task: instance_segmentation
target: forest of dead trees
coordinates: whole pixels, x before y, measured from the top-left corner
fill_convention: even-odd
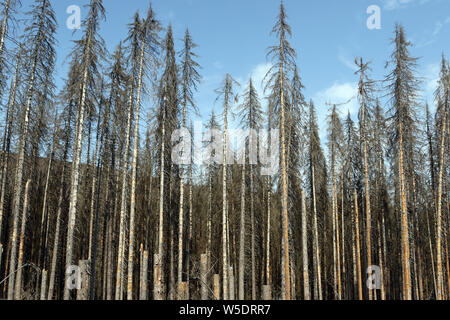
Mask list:
[[[224,159],[228,147],[227,134],[235,112],[242,129],[279,129],[279,172],[264,176],[259,165],[249,161],[249,140],[241,164],[176,165],[170,160],[174,143],[185,143],[171,139],[171,133],[180,128],[191,130],[193,117],[199,114],[195,100],[202,69],[196,61],[201,51],[189,33],[173,36],[171,25],[163,26],[150,6],[146,13],[129,18],[128,37],[109,53],[100,33],[105,14],[103,0],[91,0],[67,60],[70,67],[60,91],[55,84],[56,38],[57,24],[51,0],[32,0],[26,5],[17,0],[1,0],[0,41],[0,94],[2,98],[0,136],[0,298],[44,300],[199,299],[337,299],[423,299],[450,300],[449,230],[450,214],[450,142],[449,136],[450,66],[444,54],[433,106],[422,103],[417,59],[401,25],[396,25],[390,45],[392,55],[379,58],[386,62],[385,79],[373,80],[370,62],[355,58],[359,111],[357,119],[340,112],[340,104],[316,105],[304,97],[296,50],[290,44],[291,31],[283,4],[278,9],[271,35],[273,45],[266,52],[272,66],[264,80],[264,96],[259,96],[252,79],[240,86],[228,73],[216,92],[221,113],[209,115],[206,127],[222,131]],[[320,141],[316,109],[328,110],[328,141]],[[13,29],[21,12],[26,16],[22,34],[16,35]],[[203,148],[213,141],[202,141]]]

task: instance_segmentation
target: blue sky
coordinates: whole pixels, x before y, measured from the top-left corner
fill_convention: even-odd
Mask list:
[[[298,53],[298,64],[305,88],[304,94],[307,100],[314,99],[317,106],[322,139],[325,137],[325,116],[328,111],[327,101],[337,103],[345,101],[354,95],[356,80],[353,63],[354,57],[359,56],[372,61],[373,78],[382,79],[387,72],[383,67],[393,49],[390,43],[396,21],[403,24],[408,37],[415,45],[411,51],[413,55],[420,58],[418,75],[423,78],[423,99],[432,102],[432,96],[439,70],[439,64],[442,51],[450,56],[450,0],[347,0],[343,1],[325,0],[310,1],[302,0],[284,0],[293,33],[291,43]],[[230,73],[244,88],[250,75],[258,85],[271,64],[266,60],[266,48],[277,41],[270,34],[279,6],[279,0],[152,0],[157,15],[164,24],[172,23],[178,48],[187,26],[199,47],[197,51],[203,80],[195,99],[204,118],[214,109],[220,113],[221,106],[214,103],[215,95],[214,91],[220,84],[226,72]],[[101,24],[101,32],[111,52],[126,36],[127,26],[136,10],[145,15],[149,2],[144,0],[105,0],[104,4],[107,11],[107,20]],[[88,4],[89,0],[53,0],[59,26],[57,36],[59,41],[57,74],[58,84],[66,77],[67,65],[66,57],[72,46],[71,40],[80,38],[80,30],[74,34],[66,26],[66,21],[69,16],[66,12],[67,6]],[[366,11],[370,5],[378,5],[381,9],[381,30],[369,30],[365,24],[369,16]],[[357,105],[354,101],[347,106],[341,108],[342,114],[346,115],[348,109],[356,117]],[[23,7],[28,7],[33,0],[23,0]],[[82,17],[88,10],[82,7]]]

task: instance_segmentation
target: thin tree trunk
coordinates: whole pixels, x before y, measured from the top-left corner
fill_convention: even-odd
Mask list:
[[[320,257],[319,238],[317,210],[316,199],[315,175],[315,168],[316,167],[312,166],[312,185],[313,193],[312,191],[313,203],[313,212],[314,218],[313,216],[314,238],[314,252],[315,260],[314,258],[315,264],[315,285],[318,294],[315,298],[319,300],[323,299],[322,293],[321,274],[321,262]]]
[[[371,219],[370,196],[369,176],[368,167],[368,158],[366,130],[365,125],[366,127],[365,120],[365,114],[366,108],[364,99],[363,98],[362,107],[362,120],[361,120],[363,128],[362,129],[363,134],[364,170],[365,194],[366,228],[366,236],[367,258],[367,267],[370,267],[372,265],[371,250]],[[373,292],[369,287],[369,300],[372,300]]]
[[[289,265],[290,261],[289,256],[289,225],[287,204],[288,200],[287,174],[286,153],[285,121],[286,122],[284,99],[284,71],[283,66],[284,60],[284,56],[282,56],[280,66],[280,89],[281,98],[280,96],[281,118],[281,152],[282,186],[282,237],[283,241],[282,241],[284,253],[284,270],[282,270],[282,277],[285,283],[285,291],[283,295],[286,300],[290,300],[291,293],[290,286],[290,276]]]
[[[163,245],[164,237],[163,233],[164,227],[164,218],[163,214],[164,208],[164,195],[165,161],[165,110],[162,110],[163,115],[162,126],[161,148],[160,181],[159,209],[159,219],[158,242],[158,259],[161,261],[158,261],[158,265],[161,271],[157,274],[158,278],[155,280],[160,288],[158,289],[162,291],[162,284],[163,278],[162,280],[163,261]],[[160,292],[161,296],[163,294]]]
[[[402,251],[403,255],[402,259],[403,275],[403,299],[407,300],[411,300],[412,298],[411,273],[410,260],[409,230],[406,197],[405,184],[405,180],[403,164],[403,138],[402,123],[399,123],[399,134],[400,138],[399,147],[399,167],[401,202],[401,227]]]
[[[80,103],[80,108],[78,112],[76,133],[73,151],[73,158],[71,176],[71,186],[68,219],[67,245],[66,250],[66,270],[72,265],[73,261],[74,233],[75,229],[78,194],[78,190],[80,170],[79,170],[81,158],[83,130],[85,113],[87,89],[88,82],[89,66],[84,65],[83,79],[81,91],[82,91]],[[65,280],[64,293],[64,300],[70,300],[70,291]],[[90,48],[91,44],[91,32],[88,33],[86,48]]]
[[[439,178],[438,191],[436,223],[436,230],[437,234],[436,237],[437,245],[436,243],[437,253],[437,300],[444,300],[444,280],[442,260],[442,244],[443,240],[442,223],[442,202],[443,184],[443,180],[445,157],[445,144],[447,116],[447,110],[444,110],[444,117],[442,125],[441,139],[440,166]]]
[[[26,184],[24,195],[24,200],[23,211],[21,221],[20,241],[19,250],[19,256],[17,266],[17,276],[15,280],[15,284],[14,297],[15,300],[22,300],[22,294],[23,290],[22,285],[22,270],[24,251],[24,246],[26,227],[27,217],[28,213],[29,195],[29,191],[31,180],[28,180]]]
[[[223,279],[222,283],[223,293],[223,300],[228,300],[228,266],[227,245],[228,247],[227,238],[227,229],[226,227],[228,218],[227,215],[227,155],[227,143],[228,135],[227,137],[228,121],[227,117],[228,107],[228,84],[226,83],[224,119],[223,149],[222,162],[223,170],[222,181],[223,191],[222,196],[223,194],[222,213],[222,266],[223,270],[222,271]],[[226,82],[228,82],[228,74],[227,76]]]
[[[303,276],[304,298],[306,300],[310,300],[311,298],[310,294],[309,275],[308,249],[307,234],[307,224],[306,201],[306,194],[303,189],[301,194],[302,200],[302,238],[303,272]]]
[[[354,216],[355,221],[356,245],[356,254],[357,268],[358,290],[358,298],[359,300],[363,300],[362,280],[361,259],[360,238],[359,216],[358,199],[357,201],[358,198],[356,190],[354,190],[354,208],[355,218]]]
[[[243,161],[241,183],[241,201],[240,224],[240,228],[239,251],[239,300],[245,300],[245,286],[244,288],[245,282],[244,278],[245,276],[245,235],[246,237],[245,230],[245,175],[246,167],[245,162],[246,164],[245,145],[243,151]]]
[[[267,178],[267,183],[268,187],[267,194],[267,227],[266,234],[267,232],[266,239],[266,270],[265,268],[266,276],[266,285],[270,287],[270,262],[271,230],[271,179],[270,174]],[[269,144],[270,146],[270,141]]]
[[[131,197],[130,210],[130,223],[129,227],[130,231],[129,241],[128,274],[127,299],[129,300],[133,299],[133,266],[134,252],[135,230],[135,219],[136,197],[137,162],[139,142],[139,128],[140,112],[141,96],[143,76],[144,60],[146,43],[144,42],[141,49],[139,64],[139,68],[137,94],[135,116],[134,139],[134,143],[132,165]]]
[[[41,282],[40,295],[40,300],[47,300],[46,295],[47,292],[46,291],[47,273],[47,270],[43,269],[45,270],[42,270]]]
[[[126,230],[125,225],[127,205],[126,197],[127,181],[129,162],[129,151],[131,128],[132,106],[133,92],[134,90],[131,84],[129,90],[128,105],[129,107],[127,121],[127,125],[125,143],[124,158],[123,162],[124,164],[122,172],[121,204],[120,208],[119,237],[119,249],[117,262],[116,279],[116,286],[115,299],[120,300],[124,289],[122,285],[124,278],[124,270],[125,244]],[[128,295],[128,289],[127,292]]]

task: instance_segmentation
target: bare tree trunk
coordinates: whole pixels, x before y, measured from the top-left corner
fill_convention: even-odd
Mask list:
[[[307,236],[307,224],[306,201],[306,194],[303,189],[301,194],[302,208],[302,240],[303,272],[303,276],[304,298],[306,300],[310,300],[311,298],[310,294],[309,275],[308,249]]]
[[[2,265],[1,263],[2,263],[3,246],[4,245],[0,243],[0,269]]]
[[[430,258],[431,262],[432,270],[433,281],[434,291],[437,297],[437,283],[436,278],[434,251],[432,242],[432,236],[430,226],[430,222],[428,208],[427,206],[426,211],[427,228],[428,234],[428,241],[430,253]]]
[[[264,285],[263,288],[263,297],[262,299],[266,301],[272,300],[271,286],[269,285]]]
[[[366,229],[366,236],[367,258],[367,265],[369,268],[372,264],[371,255],[371,219],[370,196],[369,174],[368,169],[368,157],[366,131],[365,116],[365,112],[366,108],[364,98],[362,104],[362,119],[361,121],[363,126],[362,130],[363,134],[364,172],[365,192]],[[373,293],[371,288],[369,291],[369,300],[372,300]]]
[[[345,223],[344,214],[345,216],[344,209],[344,170],[342,170],[342,180],[341,189],[342,187],[341,194],[341,248],[341,254],[342,258],[341,262],[342,268],[342,275],[343,279],[341,279],[342,283],[342,290],[343,294],[342,298],[345,299],[348,297],[347,292],[347,278],[348,280],[346,269],[346,256],[345,258],[346,253],[345,246],[346,246],[345,237]]]
[[[47,292],[46,291],[47,273],[47,270],[43,269],[45,270],[42,270],[41,283],[40,296],[40,300],[47,300],[46,295]]]
[[[108,232],[109,242],[107,243],[108,247],[107,253],[108,255],[107,260],[108,258],[107,273],[107,281],[106,288],[107,292],[106,297],[107,301],[112,300],[113,292],[113,272],[114,274],[113,265],[113,255],[114,257],[113,250],[113,236],[112,231],[113,225],[112,220],[114,219],[111,219],[108,223]]]
[[[235,282],[234,271],[232,266],[230,266],[229,269],[229,300],[235,300]]]
[[[78,290],[77,295],[77,300],[88,300],[89,296],[89,275],[90,265],[91,265],[89,260],[80,260],[79,263],[80,270],[81,276],[81,288]]]
[[[15,300],[22,300],[22,294],[23,290],[22,285],[22,270],[24,251],[24,245],[26,226],[28,212],[29,198],[29,191],[31,180],[28,180],[26,184],[24,196],[24,203],[22,216],[21,221],[20,241],[19,248],[19,256],[17,266],[17,276],[15,280],[15,284],[14,297]],[[13,269],[9,269],[13,272]]]
[[[399,135],[400,139],[399,146],[399,166],[401,206],[401,225],[402,251],[403,255],[402,259],[403,275],[403,299],[408,300],[412,300],[411,272],[410,261],[409,229],[408,222],[408,218],[405,185],[405,180],[403,162],[403,138],[402,123],[399,123]]]
[[[207,225],[207,238],[208,236],[207,243],[206,253],[207,257],[207,267],[208,273],[210,270],[211,261],[212,239],[212,166],[210,161],[209,169],[209,181],[208,204],[209,206],[208,210]],[[209,284],[209,277],[207,277],[207,284]]]
[[[267,229],[266,234],[267,232],[266,239],[266,266],[265,270],[266,274],[266,285],[270,287],[270,261],[271,229],[271,179],[270,174],[267,178],[268,189],[267,192]],[[270,143],[269,141],[269,145],[270,147]]]
[[[188,251],[187,262],[187,267],[186,265],[187,270],[186,275],[187,273],[187,290],[188,300],[190,297],[190,287],[191,267],[190,269],[191,255],[192,238],[193,226],[193,189],[192,168],[192,162],[189,170],[189,177],[190,181],[189,188],[189,219],[188,223],[189,227],[189,235],[187,253]],[[191,154],[192,156],[192,152],[191,150]]]
[[[161,259],[159,254],[154,254],[154,283],[153,294],[154,300],[163,300],[162,283],[161,279],[162,279]]]
[[[360,238],[359,216],[358,200],[356,190],[354,190],[354,208],[355,218],[354,216],[355,222],[356,244],[356,254],[357,268],[358,290],[358,296],[359,300],[363,300],[362,281],[361,259]]]
[[[160,288],[158,290],[162,290],[163,282],[162,276],[163,264],[163,256],[164,226],[164,218],[163,214],[164,208],[164,195],[165,161],[164,157],[165,153],[165,112],[163,109],[162,132],[161,142],[160,177],[160,184],[159,207],[159,219],[158,242],[158,265],[160,269],[160,273],[154,275],[159,277],[155,280]],[[162,296],[161,292],[158,293]]]
[[[312,165],[312,185],[313,193],[312,191],[313,203],[313,210],[314,218],[313,216],[314,234],[314,254],[315,260],[314,258],[315,264],[315,287],[318,294],[314,299],[322,300],[323,298],[322,294],[321,273],[321,262],[320,257],[319,238],[317,210],[316,199],[315,175],[315,169]]]
[[[290,300],[291,291],[290,288],[291,282],[290,284],[289,257],[289,222],[287,204],[288,206],[288,197],[287,174],[286,151],[285,121],[286,122],[284,99],[284,86],[283,82],[284,78],[284,71],[283,66],[284,58],[282,55],[280,66],[280,91],[281,95],[280,99],[281,115],[281,152],[282,186],[282,237],[283,241],[282,241],[284,253],[284,270],[282,270],[282,277],[285,283],[285,292],[284,297],[286,300]]]
[[[335,188],[335,205],[334,203],[335,208],[334,213],[335,211],[335,215],[336,237],[336,250],[337,270],[336,268],[337,276],[337,295],[339,300],[343,299],[342,298],[342,291],[341,272],[341,268],[340,247],[340,232],[339,219],[337,203],[337,196],[336,185]]]
[[[227,222],[228,218],[227,213],[227,161],[227,143],[228,135],[227,137],[228,121],[227,117],[228,107],[228,85],[226,84],[225,100],[224,111],[224,123],[223,146],[223,152],[222,163],[223,169],[222,184],[223,188],[222,219],[222,267],[223,282],[222,284],[223,290],[223,300],[228,300],[228,259],[227,252],[228,248],[227,235]],[[227,76],[226,82],[228,82],[228,74]]]
[[[97,175],[95,172],[93,175],[91,189],[91,195],[92,195],[90,203],[90,211],[89,218],[90,216],[89,231],[89,239],[88,256],[90,261],[93,261],[92,253],[93,245],[94,218],[94,209],[95,199],[96,197],[94,196],[96,188],[97,180]],[[95,150],[93,159],[92,163],[95,168],[97,161],[99,141],[100,123],[100,114],[99,112],[98,117]]]
[[[245,145],[243,151],[243,161],[241,183],[241,201],[240,224],[240,228],[239,251],[239,300],[245,300],[245,286],[244,288],[245,282],[244,278],[245,276],[245,235],[246,237],[245,230],[245,184],[246,158]]]
[[[128,276],[127,297],[128,301],[133,299],[133,266],[134,252],[135,230],[135,219],[136,197],[137,162],[139,142],[139,126],[140,114],[141,96],[143,76],[144,60],[146,44],[144,40],[140,53],[139,68],[137,94],[135,116],[134,139],[134,143],[132,163],[131,197],[130,210],[130,223],[129,227],[130,231],[129,239]]]
[[[251,226],[252,230],[251,235],[251,255],[252,263],[251,267],[252,283],[252,300],[257,300],[256,283],[256,258],[255,254],[256,238],[255,213],[254,215],[254,184],[253,167],[251,163],[250,164],[250,202],[250,206]],[[252,139],[253,135],[250,133],[250,143],[251,149],[253,146]]]
[[[75,230],[76,216],[78,196],[79,175],[80,175],[79,166],[80,168],[83,131],[85,112],[85,108],[88,82],[89,66],[84,66],[81,100],[77,118],[77,125],[75,139],[73,149],[73,158],[71,176],[71,186],[68,219],[67,245],[66,250],[66,270],[72,265],[73,261],[74,232]],[[64,300],[70,300],[70,291],[66,281],[65,283],[64,290]],[[89,32],[87,39],[86,47],[89,48],[91,44],[91,35]]]
[[[119,248],[117,264],[116,277],[116,285],[115,300],[120,300],[124,289],[122,285],[124,278],[124,270],[125,244],[125,236],[126,230],[125,225],[126,221],[127,201],[126,197],[127,181],[129,162],[129,151],[131,128],[132,107],[133,91],[133,87],[131,84],[129,90],[128,104],[129,108],[128,112],[125,145],[122,175],[122,183],[121,198],[119,230]],[[128,295],[128,289],[127,292]]]
[[[148,251],[143,249],[143,245],[141,243],[141,250],[142,254],[141,263],[140,287],[140,300],[147,300],[147,285],[148,265]]]
[[[437,234],[436,237],[437,245],[436,243],[437,253],[437,296],[437,300],[444,300],[444,279],[442,261],[442,244],[443,240],[442,223],[442,206],[443,180],[445,157],[445,144],[447,116],[447,110],[444,110],[444,118],[442,123],[441,142],[440,163],[439,182],[438,191],[436,223],[436,230]]]
[[[201,300],[207,300],[208,298],[208,289],[207,272],[208,274],[207,265],[207,255],[202,253],[200,263],[200,276],[201,296]]]
[[[220,276],[219,274],[215,274],[213,277],[214,291],[214,298],[215,300],[219,300],[220,298]]]
[[[48,300],[53,300],[54,291],[55,285],[56,269],[58,257],[60,236],[60,230],[62,209],[63,201],[63,197],[65,181],[65,163],[63,165],[61,176],[61,182],[59,194],[56,221],[54,241],[53,248],[50,275],[48,294]]]
[[[381,300],[386,300],[385,280],[385,272],[384,268],[385,264],[383,260],[382,250],[381,237],[382,230],[381,230],[379,222],[378,223],[378,235],[379,233],[378,240],[378,250],[380,269],[380,278],[381,289],[380,287],[381,293]]]

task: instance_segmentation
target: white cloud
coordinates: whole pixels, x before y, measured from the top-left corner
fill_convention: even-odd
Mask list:
[[[422,5],[429,2],[431,0],[383,0],[384,4],[384,9],[389,10],[393,10],[406,7],[409,5]]]
[[[352,99],[348,104],[340,106],[339,109],[341,113],[346,115],[349,111],[352,115],[356,113],[358,109],[358,105],[356,97],[357,91],[357,82],[347,82],[342,84],[338,83],[335,83],[330,87],[315,94],[313,99],[316,105],[326,106],[324,105],[329,104],[339,104],[344,103],[351,99]]]
[[[356,97],[357,91],[357,82],[350,82],[340,83],[336,82],[331,86],[316,93],[313,98],[317,113],[319,132],[322,143],[326,141],[327,123],[327,116],[331,107],[326,104],[339,104],[344,103],[352,99],[348,104],[337,107],[338,111],[342,118],[347,117],[349,111],[352,117],[357,114],[359,107]]]

